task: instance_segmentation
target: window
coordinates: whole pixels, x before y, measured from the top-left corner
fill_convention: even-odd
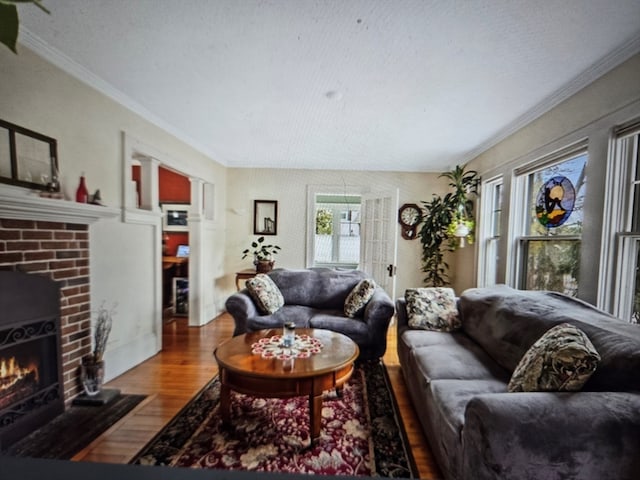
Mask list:
[[[585,170],[587,162],[586,145],[573,147],[551,157],[541,160],[535,169],[519,172],[516,181],[521,208],[520,229],[517,245],[516,281],[518,288],[533,290],[549,290],[556,291],[572,296],[577,296],[579,287],[579,272],[583,218],[583,207],[586,189],[586,181]]]
[[[499,260],[499,253],[498,249],[499,245],[502,213],[502,206],[503,186],[502,177],[483,182],[481,193],[481,216],[482,224],[479,229],[479,274],[478,285],[484,287],[491,286],[497,284],[497,272]]]
[[[632,323],[640,323],[640,125],[637,121],[634,125],[619,129],[616,133],[614,144],[614,154],[609,166],[607,185],[611,213],[607,218],[610,224],[604,227],[610,232],[609,245],[612,255],[608,261],[607,271],[612,272],[605,284],[612,286],[611,290],[605,288],[613,300],[612,309],[613,314]]]
[[[356,195],[317,195],[315,203],[315,217],[314,266],[345,266],[356,268],[360,260],[360,207],[361,197]]]

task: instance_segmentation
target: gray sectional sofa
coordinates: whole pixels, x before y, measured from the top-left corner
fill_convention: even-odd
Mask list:
[[[359,282],[367,277],[363,271],[326,268],[311,268],[309,269],[276,269],[268,273],[284,297],[284,306],[271,315],[261,313],[246,288],[230,296],[226,301],[226,309],[233,316],[235,323],[234,335],[256,330],[281,327],[286,322],[294,322],[297,327],[327,329],[344,334],[358,344],[360,351],[360,360],[375,359],[384,355],[387,345],[387,330],[394,313],[394,303],[382,288],[378,287],[360,315],[353,318],[347,317],[344,312],[345,301],[350,292]]]
[[[629,324],[600,311],[588,304],[556,293],[521,291],[504,286],[466,290],[457,301],[463,328],[451,333],[411,329],[407,323],[406,301],[401,297],[396,303],[398,322],[398,354],[411,399],[441,470],[447,479],[640,479],[640,325]],[[508,393],[507,388],[512,372],[529,347],[550,328],[565,321],[585,332],[601,356],[599,366],[579,392],[528,392]]]

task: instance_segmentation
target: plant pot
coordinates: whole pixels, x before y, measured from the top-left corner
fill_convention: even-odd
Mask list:
[[[257,260],[255,264],[256,266],[256,271],[259,273],[265,273],[270,272],[273,268],[275,261],[271,260]]]
[[[81,363],[80,376],[81,381],[85,393],[89,396],[96,396],[101,392],[104,378],[104,361],[99,362]]]

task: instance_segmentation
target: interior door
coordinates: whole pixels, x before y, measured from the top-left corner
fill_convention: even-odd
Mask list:
[[[396,285],[397,237],[397,227],[396,214],[398,207],[399,189],[393,191],[364,194],[362,198],[361,215],[361,242],[360,269],[369,274],[394,300]]]

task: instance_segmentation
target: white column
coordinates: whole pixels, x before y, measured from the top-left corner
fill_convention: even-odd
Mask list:
[[[188,219],[189,229],[189,243],[190,247],[189,264],[189,326],[200,326],[206,324],[209,319],[205,316],[203,299],[206,297],[203,267],[203,226],[202,222],[203,200],[203,181],[199,179],[190,177],[191,187],[191,202]]]

